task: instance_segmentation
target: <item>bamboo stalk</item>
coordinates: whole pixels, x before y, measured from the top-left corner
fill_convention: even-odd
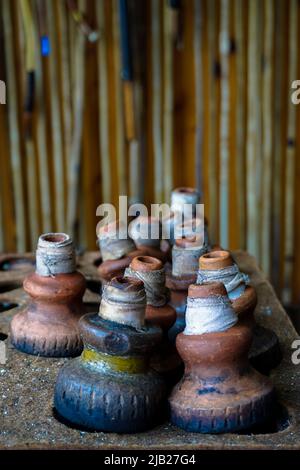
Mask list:
[[[203,103],[203,70],[202,47],[202,35],[203,23],[202,16],[203,18],[202,2],[198,0],[194,0],[194,53],[195,75],[195,109],[196,127],[195,150],[196,186],[202,197],[203,191],[203,157],[202,153],[203,139],[203,118],[204,114]]]
[[[259,259],[260,253],[259,235],[260,231],[260,214],[261,168],[261,120],[260,97],[260,73],[261,61],[260,40],[261,36],[260,19],[259,4],[258,0],[252,0],[249,4],[249,18],[248,41],[249,48],[248,55],[248,69],[249,73],[248,80],[248,110],[247,133],[247,247],[248,251]]]
[[[55,18],[53,0],[46,0],[47,10],[48,8],[47,20],[49,35],[51,43],[51,53],[49,58],[50,82],[57,85],[52,86],[50,97],[51,97],[51,118],[52,134],[53,150],[54,172],[54,182],[56,206],[56,226],[59,231],[65,231],[65,209],[64,186],[64,170],[63,159],[60,111],[59,106],[59,91],[58,84],[57,61],[57,45],[56,41],[57,35],[54,18]]]
[[[100,115],[100,127],[99,131],[100,135],[100,158],[102,181],[102,197],[104,202],[111,202],[111,180],[110,159],[108,115],[109,115],[108,94],[108,88],[107,45],[106,22],[105,15],[104,0],[98,0],[96,3],[96,10],[98,26],[101,36],[98,42],[98,66],[99,88],[99,95],[98,95]]]
[[[41,228],[43,232],[47,232],[51,231],[51,207],[50,188],[48,164],[48,155],[46,137],[46,127],[44,97],[43,76],[41,54],[39,48],[35,48],[35,65],[36,87],[36,113],[37,117],[36,122],[36,135],[37,155],[37,159],[39,163],[40,192],[42,219],[42,226]],[[35,39],[37,45],[39,42],[37,31],[35,31]]]
[[[287,129],[288,135],[286,153],[286,166],[285,195],[285,227],[284,250],[284,273],[285,287],[282,293],[282,300],[286,303],[290,303],[292,299],[292,290],[291,292],[293,270],[294,252],[294,214],[295,202],[294,198],[295,184],[296,150],[296,107],[292,102],[290,96],[288,96],[288,104]],[[298,32],[298,4],[297,0],[291,0],[289,14],[289,54],[288,77],[288,82],[290,85],[297,75],[297,70],[298,48],[297,44]]]
[[[276,1],[275,18],[275,49],[276,53],[275,60],[274,89],[274,95],[276,99],[274,103],[274,117],[273,166],[272,187],[273,191],[272,208],[272,232],[271,236],[272,242],[272,281],[277,293],[280,294],[281,262],[281,241],[282,237],[281,202],[283,193],[282,190],[282,129],[282,123],[281,118],[283,98],[283,77],[284,45],[284,38],[283,34],[284,26],[284,13],[285,7],[284,3],[280,1]]]
[[[60,35],[61,75],[60,79],[62,88],[62,109],[63,131],[65,162],[66,171],[68,174],[69,168],[69,159],[72,137],[72,111],[71,88],[70,61],[70,50],[68,40],[68,21],[66,7],[65,2],[57,1],[58,15],[58,20]]]
[[[272,170],[272,154],[273,150],[272,146],[273,136],[272,101],[273,62],[273,47],[274,21],[273,0],[265,0],[265,20],[264,43],[264,61],[263,84],[263,114],[263,161],[262,184],[262,216],[261,220],[262,240],[261,257],[263,270],[266,274],[270,274],[270,260],[271,238],[271,192]]]
[[[31,250],[35,247],[37,239],[39,235],[39,223],[38,200],[37,180],[36,178],[37,172],[36,163],[35,144],[33,138],[33,114],[35,87],[35,49],[34,26],[31,6],[29,0],[21,0],[20,4],[25,36],[25,64],[27,77],[27,86],[26,93],[28,93],[26,99],[29,103],[25,103],[24,117],[24,121],[26,161],[27,190],[28,194],[29,218]],[[22,44],[22,29],[20,24],[18,30],[19,44]]]
[[[237,47],[236,62],[237,105],[236,110],[236,137],[235,141],[236,155],[236,165],[235,169],[236,173],[236,179],[238,199],[237,201],[238,209],[238,216],[239,224],[238,228],[239,234],[239,244],[242,250],[246,248],[245,228],[246,224],[245,209],[246,205],[245,190],[245,142],[246,138],[245,115],[246,115],[245,108],[246,99],[245,92],[246,62],[246,51],[244,46],[245,32],[243,17],[243,13],[245,6],[244,0],[236,0],[234,4],[234,23]]]
[[[221,0],[221,20],[219,42],[221,65],[221,102],[220,145],[220,197],[219,201],[220,211],[220,238],[221,246],[225,247],[229,247],[229,229],[228,225],[229,219],[229,109],[230,105],[229,88],[229,62],[230,46],[229,23],[229,0]]]
[[[25,220],[24,191],[22,175],[19,134],[17,100],[17,95],[15,91],[17,87],[17,80],[14,59],[13,45],[15,38],[12,29],[11,6],[11,2],[2,2],[3,14],[3,22],[5,37],[6,71],[6,75],[10,78],[7,84],[9,99],[7,104],[8,110],[9,129],[11,156],[11,160],[13,183],[14,209],[15,210],[17,242],[17,250],[23,253],[26,249],[26,229]],[[12,90],[11,94],[8,90]]]
[[[68,230],[72,237],[77,240],[77,232],[78,202],[79,188],[80,166],[82,142],[83,122],[84,98],[84,85],[85,79],[84,66],[85,36],[79,31],[77,31],[76,38],[76,44],[74,48],[74,68],[73,72],[74,84],[74,89],[73,93],[74,99],[74,105],[73,109],[74,117],[74,123],[70,156],[70,167],[68,183]],[[82,0],[81,4],[86,3]]]
[[[164,80],[164,91],[163,114],[163,141],[164,163],[164,195],[165,201],[169,201],[173,185],[173,170],[172,166],[173,156],[173,117],[174,107],[173,103],[174,97],[173,62],[173,42],[174,38],[173,33],[173,18],[171,9],[166,2],[164,2],[163,17],[164,52],[164,62],[163,66]]]
[[[162,71],[161,62],[161,25],[160,4],[160,0],[152,0],[151,5],[151,40],[152,92],[152,134],[154,154],[154,171],[155,179],[154,184],[155,202],[160,204],[163,200],[163,151],[162,128],[162,108],[161,104],[162,96],[162,90],[161,75]]]
[[[125,154],[125,146],[124,115],[124,111],[122,95],[122,83],[119,72],[121,67],[120,54],[120,42],[119,19],[119,0],[114,0],[113,7],[113,28],[114,50],[114,61],[115,73],[114,75],[115,91],[116,115],[120,118],[116,120],[115,128],[116,136],[116,150],[118,170],[118,186],[120,195],[126,195],[128,190],[127,187],[127,178]]]
[[[217,194],[218,194],[217,169],[216,120],[217,122],[216,93],[216,80],[214,73],[216,46],[216,4],[215,0],[210,0],[208,3],[208,38],[209,60],[209,78],[208,83],[209,105],[209,120],[208,143],[208,160],[209,184],[210,218],[210,230],[211,242],[214,243],[218,242],[218,226],[217,207],[218,203]]]

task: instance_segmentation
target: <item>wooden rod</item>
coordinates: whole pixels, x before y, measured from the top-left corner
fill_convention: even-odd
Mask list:
[[[264,34],[264,55],[263,84],[263,98],[262,102],[263,112],[263,160],[262,183],[262,212],[261,225],[262,237],[261,256],[262,266],[266,274],[270,275],[270,260],[271,238],[271,199],[272,169],[273,137],[273,96],[272,98],[273,89],[272,85],[273,79],[274,27],[274,4],[273,0],[266,0],[264,4],[265,9],[264,12],[265,23]]]
[[[126,195],[128,191],[125,152],[125,143],[124,114],[124,110],[122,94],[122,82],[120,74],[121,63],[120,58],[121,54],[120,49],[120,39],[119,16],[119,0],[113,0],[113,29],[114,51],[114,74],[115,94],[116,116],[119,116],[115,123],[116,137],[116,149],[118,172],[118,186],[120,195]]]
[[[244,0],[236,0],[234,3],[234,24],[237,50],[236,57],[236,84],[237,88],[236,95],[236,131],[235,138],[236,160],[236,164],[235,168],[238,199],[237,202],[239,224],[237,228],[239,234],[239,244],[241,249],[246,249],[246,222],[245,211],[246,207],[245,186],[246,177],[245,158],[246,124],[246,85],[245,87],[246,67],[245,28],[244,13],[245,5]]]
[[[247,248],[250,253],[259,259],[260,255],[260,250],[259,237],[260,229],[261,171],[261,107],[260,84],[261,62],[261,33],[259,0],[250,0],[249,5],[248,47],[248,110],[247,133],[247,233]]]
[[[219,194],[220,220],[220,240],[221,246],[227,248],[229,245],[229,229],[228,225],[229,221],[229,117],[230,108],[229,81],[229,63],[230,45],[229,22],[229,0],[221,0],[221,19],[219,41],[219,46],[221,66],[221,105],[220,128],[220,190]]]
[[[195,111],[196,125],[195,148],[195,169],[196,173],[195,178],[196,186],[202,197],[203,195],[203,128],[204,110],[203,101],[204,97],[203,78],[203,68],[202,45],[203,15],[203,2],[198,0],[194,0],[194,56],[195,78]]]
[[[154,186],[155,202],[160,204],[163,200],[163,188],[164,184],[163,171],[163,148],[162,125],[162,78],[161,49],[161,5],[159,0],[152,0],[151,5],[151,61],[152,73],[152,133],[154,156]]]
[[[17,79],[14,58],[14,50],[13,46],[15,39],[12,28],[11,6],[11,2],[2,2],[3,22],[5,38],[6,70],[6,74],[9,78],[9,83],[7,83],[7,94],[9,94],[9,99],[7,104],[8,110],[9,129],[11,156],[11,162],[13,182],[13,188],[14,206],[16,222],[16,227],[17,249],[20,253],[26,251],[26,231],[25,218],[24,189],[22,175],[22,171],[20,147],[20,137],[18,121],[18,110],[17,95],[15,91],[17,88]]]
[[[173,159],[173,117],[174,107],[173,103],[174,97],[174,87],[173,64],[173,46],[174,42],[173,19],[172,9],[168,6],[167,2],[164,1],[163,16],[164,55],[164,63],[163,67],[164,81],[164,91],[163,114],[163,130],[164,134],[163,141],[164,163],[164,200],[169,202],[173,185],[173,169],[172,165]]]
[[[68,231],[75,240],[78,241],[78,216],[79,212],[78,208],[79,198],[79,189],[80,175],[81,159],[82,141],[83,123],[85,79],[85,62],[84,58],[85,46],[85,36],[80,30],[76,30],[76,34],[74,50],[74,67],[73,71],[74,87],[73,93],[74,104],[73,109],[74,119],[72,139],[70,155],[70,167],[68,183]],[[81,0],[80,4],[84,7],[85,1]]]
[[[209,217],[210,227],[210,235],[212,243],[217,243],[219,239],[218,226],[218,197],[217,162],[217,143],[216,139],[217,131],[217,104],[216,100],[217,82],[214,72],[215,70],[216,48],[216,0],[210,0],[208,3],[208,39],[209,61],[209,78],[208,83],[209,105],[209,119],[208,142],[208,153],[209,195],[210,213]]]
[[[63,144],[61,131],[62,127],[59,105],[59,90],[58,83],[57,60],[57,31],[54,19],[55,18],[53,0],[46,0],[47,10],[47,22],[50,40],[51,42],[51,53],[49,57],[49,62],[50,78],[51,84],[55,84],[51,89],[50,98],[51,96],[51,121],[52,133],[53,151],[54,173],[54,182],[56,206],[56,230],[61,231],[65,231],[65,217],[64,176],[63,153]]]
[[[99,104],[100,118],[99,124],[100,126],[99,132],[100,136],[100,158],[102,182],[102,196],[103,202],[111,202],[111,174],[110,163],[109,132],[109,114],[108,91],[108,71],[107,48],[107,40],[105,10],[104,0],[98,0],[96,3],[96,11],[98,27],[100,31],[100,39],[98,42],[98,66],[99,88],[98,100]]]
[[[295,184],[296,152],[296,107],[292,102],[290,95],[288,93],[288,102],[287,106],[288,110],[287,123],[286,164],[285,187],[285,218],[284,257],[284,288],[282,294],[282,301],[288,304],[292,299],[292,280],[293,272],[294,252],[295,248],[294,243],[294,234]],[[297,0],[291,0],[289,12],[289,53],[288,76],[288,82],[290,85],[297,76],[298,64],[298,4]]]

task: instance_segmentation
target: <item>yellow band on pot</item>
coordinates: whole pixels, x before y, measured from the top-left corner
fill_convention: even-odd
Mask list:
[[[129,356],[131,357],[115,356],[103,353],[90,349],[84,349],[81,357],[83,361],[96,363],[100,365],[101,363],[115,371],[119,372],[136,373],[140,373],[144,372],[145,368],[145,358],[143,357]]]

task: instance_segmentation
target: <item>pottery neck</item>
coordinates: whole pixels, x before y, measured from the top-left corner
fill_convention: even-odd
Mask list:
[[[224,283],[229,297],[232,300],[239,298],[245,291],[246,286],[249,281],[248,276],[240,272],[238,267],[234,262],[229,252],[224,250],[214,251],[202,255],[199,260],[199,268],[197,280],[198,285],[208,281],[220,281]]]
[[[114,260],[118,260],[125,256],[132,251],[136,249],[134,241],[128,236],[127,227],[125,224],[120,221],[116,221],[108,224],[100,228],[98,232],[98,237],[101,254],[103,261]]]
[[[146,294],[142,281],[133,278],[125,277],[115,277],[111,282],[104,286],[98,315],[104,319],[124,325],[131,326],[137,328],[142,328],[145,322]]]
[[[38,242],[36,254],[36,272],[38,275],[46,277],[53,276],[60,274],[68,274],[76,272],[76,260],[74,247],[72,239],[67,234],[61,233],[48,233],[40,236]]]

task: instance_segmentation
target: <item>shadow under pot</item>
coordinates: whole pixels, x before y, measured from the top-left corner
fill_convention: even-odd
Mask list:
[[[16,349],[29,354],[52,357],[65,357],[78,355],[83,350],[77,322],[84,313],[82,299],[85,289],[85,280],[83,275],[76,271],[76,263],[73,243],[68,235],[59,233],[41,235],[39,239],[37,251],[37,263],[36,272],[27,276],[23,282],[24,289],[30,297],[29,301],[23,310],[14,316],[11,323],[11,341]]]

